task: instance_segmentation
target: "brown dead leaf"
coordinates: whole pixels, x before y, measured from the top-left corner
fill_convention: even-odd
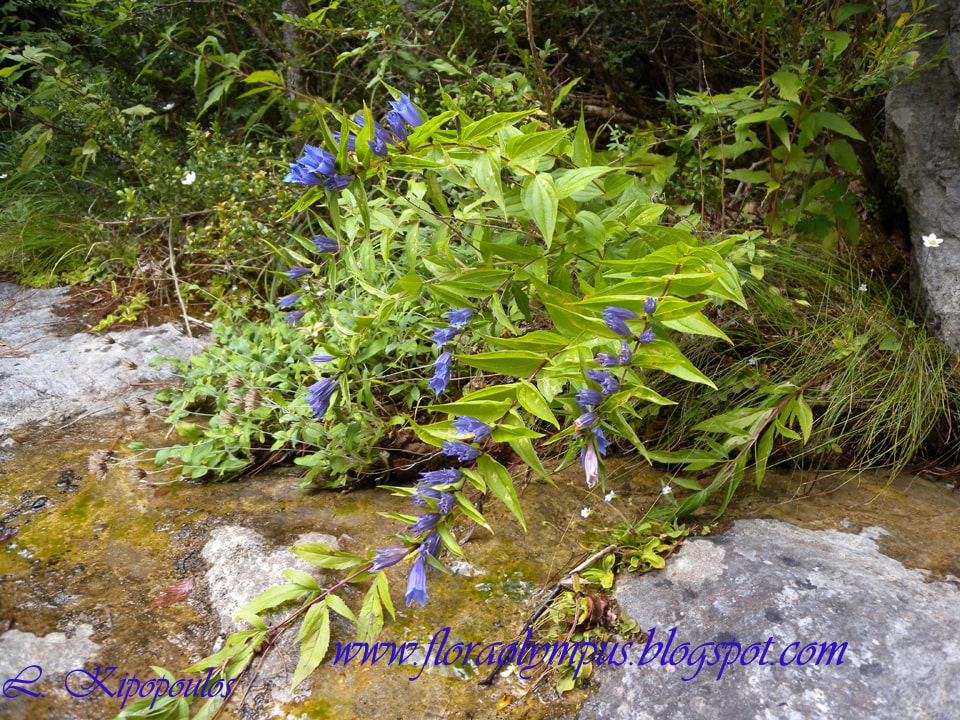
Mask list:
[[[159,592],[149,606],[151,608],[169,607],[188,598],[194,587],[194,581],[192,577],[187,578],[171,584]]]

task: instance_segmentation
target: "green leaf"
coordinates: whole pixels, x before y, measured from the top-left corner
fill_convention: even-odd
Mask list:
[[[451,403],[429,405],[426,409],[431,412],[444,413],[452,415],[464,415],[472,417],[489,424],[498,421],[510,408],[514,404],[512,399],[498,400],[475,399],[467,395],[464,399]]]
[[[243,606],[240,611],[257,615],[265,610],[274,608],[301,597],[307,592],[301,585],[294,583],[288,583],[269,588]]]
[[[663,325],[672,329],[689,334],[710,336],[721,339],[733,346],[733,342],[722,331],[701,313],[698,312],[690,316],[679,319],[663,321]]]
[[[856,153],[851,145],[847,140],[840,138],[833,138],[830,142],[828,148],[828,154],[839,166],[849,173],[854,174],[858,173],[860,165]]]
[[[466,516],[473,521],[485,528],[492,533],[493,531],[487,523],[481,514],[462,491],[455,491],[454,494],[457,504]]]
[[[325,601],[329,608],[338,614],[356,624],[356,617],[352,611],[338,595],[331,594],[326,597]]]
[[[844,118],[840,115],[836,113],[824,111],[811,113],[813,119],[818,127],[826,129],[856,140],[865,141],[862,135]]]
[[[537,388],[529,382],[525,380],[520,383],[517,398],[519,403],[522,407],[533,415],[549,423],[559,430],[560,427],[559,422],[552,411],[548,403]]]
[[[299,660],[295,670],[291,684],[291,690],[295,690],[321,663],[328,649],[330,634],[328,605],[321,602],[310,607],[306,614],[297,636],[297,640],[301,642]]]
[[[554,481],[543,465],[533,446],[532,442],[527,437],[509,441],[510,446],[527,466],[533,469],[539,476],[547,481],[552,485],[555,485]]]
[[[715,390],[717,389],[713,382],[694,367],[690,361],[673,345],[661,339],[656,339],[651,343],[644,345],[634,356],[632,365],[662,371],[688,381],[704,384]]]
[[[294,546],[290,549],[294,554],[310,563],[323,568],[340,570],[349,569],[364,564],[367,560],[358,556],[336,550],[322,543],[308,543]]]
[[[260,83],[268,83],[282,87],[286,84],[275,70],[259,70],[251,73],[244,78],[243,82],[247,84]]]
[[[469,366],[511,377],[524,378],[531,376],[547,362],[548,356],[544,353],[539,353],[528,351],[496,351],[469,355],[454,355],[457,360]]]
[[[771,75],[771,80],[778,89],[780,96],[783,100],[799,104],[801,102],[799,94],[800,83],[800,79],[795,73],[784,70],[779,70]]]
[[[563,139],[567,132],[565,129],[542,131],[519,135],[511,138],[507,141],[504,151],[504,155],[510,163],[517,164],[527,160],[541,157],[549,152]]]
[[[508,471],[498,462],[484,452],[477,460],[477,469],[484,477],[489,488],[494,494],[515,516],[525,531],[526,527],[522,512],[513,481]]]
[[[313,576],[305,572],[294,569],[287,569],[283,571],[284,576],[293,583],[294,583],[309,591],[320,592],[321,588]]]
[[[506,127],[513,125],[518,121],[534,113],[534,109],[517,112],[501,112],[468,124],[462,127],[460,137],[461,142],[467,143],[486,138]]]
[[[808,441],[812,432],[813,422],[813,414],[811,409],[808,404],[804,401],[802,393],[796,397],[795,413],[802,432],[804,444]]]
[[[481,189],[502,209],[505,219],[507,214],[503,193],[500,171],[501,165],[499,149],[491,147],[488,152],[482,154],[472,163],[473,178]]]
[[[592,166],[561,171],[557,173],[556,184],[556,194],[559,199],[565,199],[584,189],[595,180],[617,169],[609,166]]]
[[[823,35],[829,53],[834,60],[842,54],[846,48],[850,45],[852,38],[849,33],[843,31],[829,30],[824,30]]]
[[[763,433],[757,443],[755,450],[755,486],[759,489],[766,472],[768,459],[772,450],[775,428],[772,423]]]
[[[157,113],[153,109],[142,104],[137,104],[137,105],[126,108],[121,111],[124,114],[141,117],[145,117]]]
[[[521,350],[525,349],[538,350],[544,352],[553,352],[565,348],[568,344],[568,340],[563,336],[553,331],[541,330],[535,330],[515,338],[506,338],[483,336],[486,342],[508,348]]]
[[[547,250],[551,247],[557,219],[558,205],[558,196],[552,175],[546,173],[542,173],[525,180],[521,192],[521,200],[524,208],[540,230]]]

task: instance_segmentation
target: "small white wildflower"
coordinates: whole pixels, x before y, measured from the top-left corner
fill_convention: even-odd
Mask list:
[[[185,173],[181,181],[185,185],[191,185],[195,182],[196,178],[196,173],[191,170]]]
[[[580,512],[582,518],[586,519],[590,517],[593,513],[592,509],[588,507],[584,507]]]
[[[0,180],[6,179],[8,176],[8,174],[7,173],[3,173],[1,174],[0,175]]]
[[[613,499],[617,498],[615,491],[611,491],[604,496],[604,501],[610,503]]]
[[[930,233],[932,234],[922,236],[922,240],[925,247],[936,247],[940,246],[943,242],[943,238],[939,238],[935,233]]]
[[[864,293],[868,291],[868,287],[866,283],[861,283],[858,288],[859,292]]]
[[[669,485],[665,485],[662,489],[661,493],[665,496],[672,494],[672,487]]]
[[[756,367],[757,366],[757,362],[756,358],[752,357],[751,357],[747,359],[747,363],[752,367]]]
[[[168,112],[172,110],[177,106],[174,102],[168,102],[161,107],[161,111],[164,112]]]

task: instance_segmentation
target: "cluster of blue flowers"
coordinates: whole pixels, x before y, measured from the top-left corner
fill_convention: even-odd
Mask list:
[[[295,163],[291,163],[289,172],[283,180],[309,187],[322,185],[331,190],[341,190],[348,187],[354,176],[339,173],[337,166],[337,155],[323,148],[305,144],[303,154]],[[392,109],[386,115],[385,120],[390,129],[389,131],[374,120],[374,138],[367,141],[373,153],[382,158],[388,155],[388,145],[394,145],[405,142],[408,136],[407,126],[418,127],[423,123],[422,115],[407,95],[402,94],[398,100],[390,101]],[[355,152],[356,137],[352,134],[347,137],[347,152]],[[364,127],[364,118],[362,114],[356,114],[352,120],[360,127]],[[341,141],[340,132],[332,132],[334,140],[339,145]]]
[[[600,390],[588,388],[578,390],[574,398],[582,414],[574,421],[578,434],[588,430],[590,434],[581,451],[581,462],[584,469],[587,486],[592,489],[599,481],[600,457],[605,457],[609,443],[602,430],[597,424],[599,417],[596,410],[606,396],[618,392],[621,382],[606,368],[629,367],[633,353],[627,340],[622,339],[619,354],[600,352],[595,357],[595,361],[602,369],[586,369],[587,378],[600,386]],[[657,300],[648,296],[643,303],[643,309],[646,315],[645,326],[639,335],[635,335],[626,322],[642,317],[628,309],[616,306],[607,306],[602,313],[606,326],[619,335],[636,340],[638,344],[650,343],[656,338],[649,319],[657,309]]]
[[[469,308],[462,308],[449,311],[444,315],[448,320],[448,326],[443,328],[434,328],[430,339],[435,343],[436,349],[440,350],[460,334],[473,314],[473,310]],[[433,365],[435,373],[427,386],[438,396],[445,390],[450,380],[450,370],[452,357],[451,353],[444,351],[437,358]]]
[[[290,163],[290,170],[283,181],[311,187],[321,185],[331,190],[341,190],[348,186],[353,179],[351,175],[339,174],[337,167],[337,156],[327,149],[306,144],[302,156],[294,163]],[[393,145],[407,141],[407,125],[416,127],[422,124],[423,118],[408,96],[402,94],[398,100],[390,101],[392,109],[386,116],[386,121],[390,128],[390,133],[378,123],[374,123],[374,138],[368,141],[372,151],[379,157],[386,157],[388,143]],[[332,396],[337,386],[337,377],[325,377],[308,387],[307,401],[315,416],[322,420],[329,408]],[[290,325],[296,325],[303,317],[306,311],[292,308],[305,293],[299,292],[282,296],[278,301],[279,308],[287,312],[287,320]],[[312,239],[317,252],[323,254],[335,254],[341,249],[337,240],[318,233]],[[287,276],[290,281],[294,282],[310,276],[313,271],[307,267],[293,266],[288,269]],[[347,140],[347,152],[355,151],[355,137],[351,134]],[[325,362],[335,359],[329,355],[318,355],[310,359],[319,362]],[[364,124],[363,114],[354,116],[354,122],[362,128]],[[333,133],[336,143],[340,142],[339,133]],[[449,378],[449,361],[447,373]]]
[[[463,474],[457,467],[421,472],[411,502],[416,506],[426,506],[429,510],[418,515],[416,521],[408,526],[408,532],[421,536],[415,559],[408,576],[405,598],[407,607],[416,601],[423,607],[428,597],[426,586],[426,564],[429,558],[437,558],[443,541],[436,527],[455,509],[456,501],[454,492],[462,486]],[[457,416],[453,425],[459,437],[465,440],[443,441],[441,449],[444,455],[456,459],[462,464],[471,463],[479,457],[481,450],[475,443],[480,443],[491,435],[493,428],[477,419],[467,416]],[[375,558],[369,571],[378,572],[403,561],[411,552],[410,547],[399,545],[374,551]]]

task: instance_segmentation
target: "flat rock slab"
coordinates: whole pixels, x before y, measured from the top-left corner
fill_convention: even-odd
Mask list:
[[[186,337],[171,323],[154,327],[97,334],[83,333],[59,336],[63,323],[53,307],[67,300],[66,289],[34,290],[0,282],[0,441],[16,427],[40,420],[54,424],[78,416],[111,411],[120,400],[136,397],[151,398],[156,391],[174,379],[173,369],[169,364],[154,368],[149,365],[155,358],[167,356],[185,359],[200,351],[200,341]]]
[[[959,717],[956,694],[960,665],[960,581],[931,582],[927,571],[909,569],[880,552],[875,541],[885,531],[874,527],[859,533],[805,530],[776,520],[740,520],[725,534],[689,540],[663,571],[622,578],[615,594],[621,609],[651,635],[612,655],[623,664],[599,666],[594,675],[601,687],[580,711],[579,720],[701,718],[762,718],[770,720],[944,718]]]

